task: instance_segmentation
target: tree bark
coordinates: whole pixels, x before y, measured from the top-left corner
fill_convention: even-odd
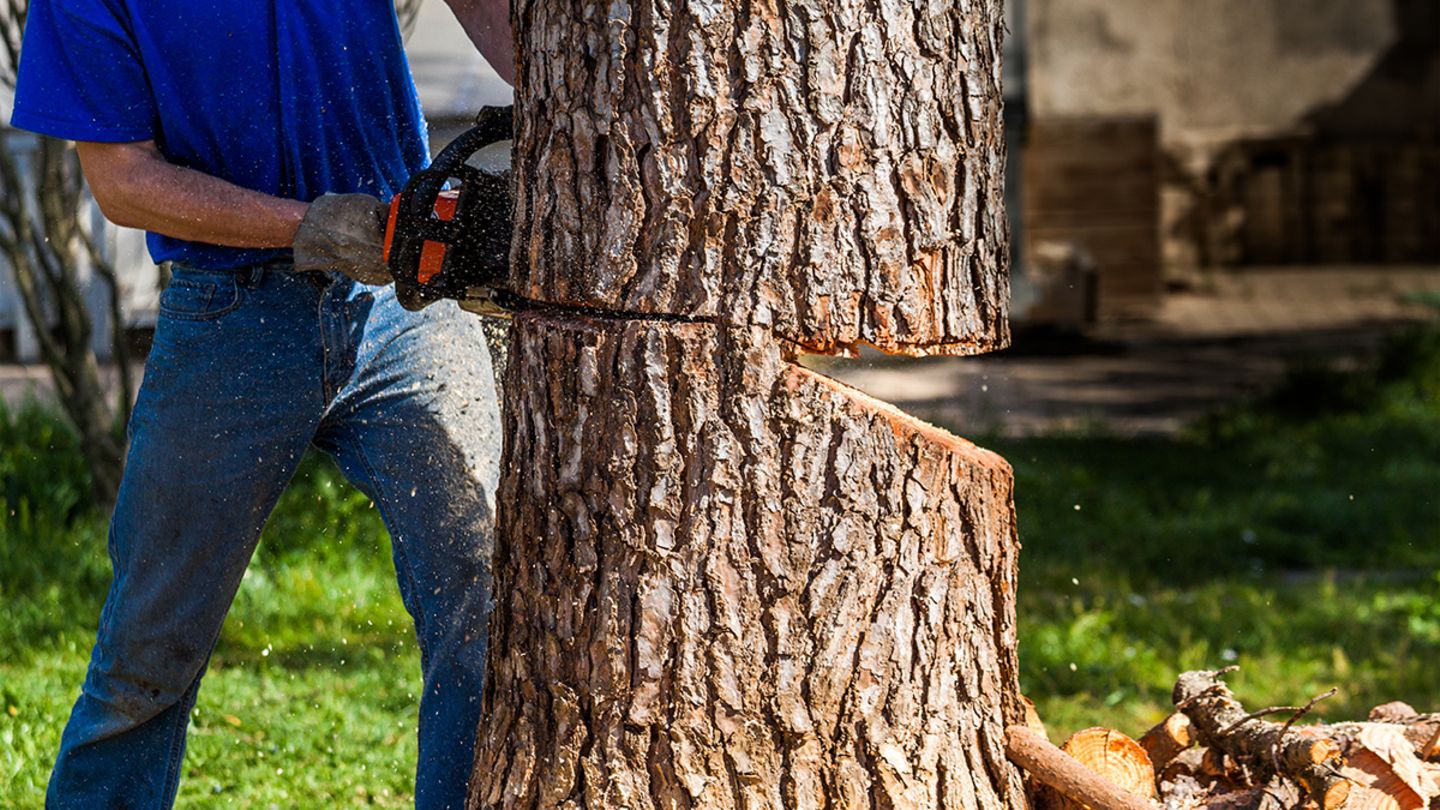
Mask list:
[[[999,0],[611,0],[518,0],[513,13],[518,39],[515,237],[511,289],[532,299],[617,311],[714,318],[738,325],[759,325],[810,350],[829,352],[867,343],[899,355],[972,354],[1000,348],[1008,342],[1007,228],[1003,203],[1004,150],[999,58],[1003,20]]]
[[[528,315],[515,319],[506,381],[507,466],[500,493],[502,533],[495,557],[497,604],[472,807],[706,808],[909,807],[994,808],[1019,804],[1022,788],[1002,749],[1005,723],[1023,717],[1016,686],[1014,530],[1010,468],[1002,459],[784,359],[766,332],[699,324]]]
[[[511,11],[518,38],[515,227],[510,290],[541,305],[514,318],[503,390],[507,442],[500,489],[490,661],[470,804],[471,808],[998,808],[1025,804],[1019,776],[1002,748],[1005,724],[1022,720],[1015,652],[1016,541],[1009,466],[1000,458],[791,362],[798,351],[845,352],[864,342],[896,354],[973,354],[1007,342],[999,0],[517,0]]]

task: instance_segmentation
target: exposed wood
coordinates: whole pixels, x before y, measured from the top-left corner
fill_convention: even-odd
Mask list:
[[[1000,0],[926,0],[922,2],[823,0],[675,2],[671,0],[518,0],[512,8],[518,40],[515,243],[511,287],[531,299],[631,313],[675,315],[763,327],[811,351],[834,352],[865,342],[896,354],[975,354],[1008,343],[1007,227],[1003,203],[1004,148],[999,62],[1003,24]]]
[[[1020,699],[1023,704],[1025,725],[1042,737],[1048,739],[1048,731],[1033,702],[1029,698],[1022,695]]]
[[[1139,743],[1146,751],[1154,768],[1158,771],[1162,769],[1182,751],[1190,747],[1194,740],[1190,720],[1181,712],[1174,712],[1148,731],[1140,738]]]
[[[1129,793],[1153,799],[1156,792],[1155,771],[1147,753],[1138,743],[1119,731],[1103,727],[1094,727],[1075,732],[1061,746],[1063,751]]]
[[[1343,764],[1341,772],[1353,786],[1348,808],[1402,808],[1409,810],[1426,807],[1440,794],[1440,765],[1426,763],[1407,734],[1406,726],[1394,723],[1367,722],[1339,724],[1326,727],[1326,732],[1340,751]]]
[[[1277,773],[1298,782],[1323,810],[1343,806],[1351,786],[1337,771],[1341,750],[1334,742],[1308,729],[1270,721],[1251,714],[1238,702],[1216,672],[1195,671],[1182,674],[1177,681],[1173,696],[1176,707],[1185,713],[1193,723],[1199,742],[1227,755],[1252,773],[1261,776]]]
[[[1420,755],[1422,759],[1433,762],[1440,758],[1440,724],[1436,724],[1435,730],[1430,735],[1427,741],[1420,750]]]
[[[703,324],[526,314],[514,319],[504,390],[506,450],[495,563],[496,605],[479,754],[472,784],[474,807],[704,808],[1001,808],[1023,804],[1020,777],[1002,750],[1005,724],[1022,721],[1015,647],[1016,546],[1010,468],[1001,458],[784,359],[768,333]]]
[[[1154,810],[1154,805],[1146,798],[1122,787],[1058,748],[1027,727],[1012,726],[1006,730],[1005,743],[1007,754],[1033,778],[1081,806],[1088,807],[1092,810]]]

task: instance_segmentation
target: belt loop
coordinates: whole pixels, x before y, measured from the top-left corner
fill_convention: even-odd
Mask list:
[[[253,287],[258,286],[265,274],[266,269],[266,265],[262,264],[256,264],[249,268],[247,283],[248,286]]]

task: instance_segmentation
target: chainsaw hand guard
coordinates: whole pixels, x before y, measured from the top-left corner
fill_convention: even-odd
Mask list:
[[[500,291],[506,283],[512,226],[512,205],[509,173],[487,172],[466,164],[468,159],[481,148],[513,137],[512,107],[485,107],[478,115],[474,126],[441,151],[430,167],[415,174],[392,202],[385,237],[385,260],[394,278],[397,298],[406,309],[417,310],[444,298],[457,299],[473,311],[492,311],[485,305],[505,296]],[[458,181],[458,188],[446,188],[451,181]]]

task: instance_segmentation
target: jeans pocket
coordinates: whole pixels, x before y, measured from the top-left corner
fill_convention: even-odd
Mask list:
[[[242,301],[243,291],[234,273],[197,271],[177,268],[172,279],[160,296],[159,307],[160,315],[167,318],[200,321],[216,319],[238,307]]]

